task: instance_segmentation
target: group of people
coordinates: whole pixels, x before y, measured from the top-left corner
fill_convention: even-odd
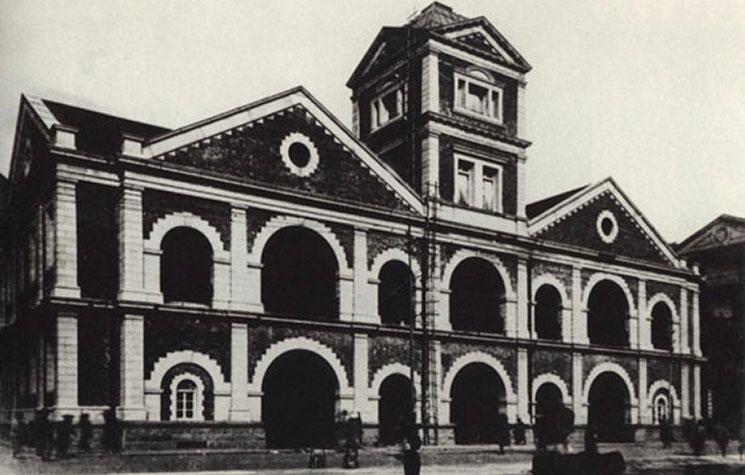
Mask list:
[[[11,436],[13,447],[13,457],[19,457],[23,451],[24,446],[33,447],[37,455],[43,460],[51,460],[53,453],[57,459],[68,458],[77,429],[77,447],[79,452],[89,452],[91,448],[91,442],[93,438],[93,427],[88,414],[81,414],[76,428],[74,424],[72,415],[64,415],[61,421],[50,421],[50,410],[45,408],[35,411],[33,419],[27,423],[23,412],[16,412],[11,421]],[[113,409],[107,409],[104,413],[104,424],[102,428],[101,444],[104,449],[110,452],[118,452],[121,445],[121,426]]]

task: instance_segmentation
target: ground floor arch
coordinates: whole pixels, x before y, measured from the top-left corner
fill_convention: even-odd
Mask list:
[[[414,400],[413,387],[409,378],[401,374],[391,374],[382,381],[378,395],[378,419],[379,429],[378,440],[381,445],[393,445],[399,443],[402,439],[406,425],[412,422]]]
[[[633,440],[633,432],[631,428],[631,395],[624,380],[617,374],[610,371],[601,373],[592,380],[588,395],[588,424],[592,424],[599,442],[620,442]]]
[[[452,382],[450,390],[450,421],[454,426],[454,434],[456,444],[496,443],[498,435],[497,427],[501,419],[506,424],[507,405],[505,388],[498,373],[485,363],[475,362],[466,365],[458,372]]]
[[[285,352],[272,361],[263,377],[262,389],[261,418],[265,431],[267,448],[329,447],[333,442],[335,431],[335,422],[339,397],[339,382],[332,367],[319,355],[311,351],[297,349]]]

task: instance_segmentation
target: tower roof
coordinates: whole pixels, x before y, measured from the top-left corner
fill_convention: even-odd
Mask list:
[[[428,29],[433,29],[461,21],[467,20],[468,18],[454,12],[451,7],[435,1],[425,8],[418,14],[408,22],[409,26]]]

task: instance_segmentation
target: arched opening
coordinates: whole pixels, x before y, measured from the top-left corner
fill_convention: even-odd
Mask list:
[[[557,290],[552,285],[544,284],[538,289],[535,299],[535,313],[534,317],[536,334],[538,338],[552,340],[561,340],[561,335],[562,301],[561,296]]]
[[[199,365],[192,363],[178,363],[165,372],[161,381],[161,421],[208,421],[214,419],[214,383],[209,373]]]
[[[672,418],[673,414],[671,400],[668,390],[662,389],[657,391],[652,399],[653,420],[654,424],[660,424],[665,421],[672,422]]]
[[[606,372],[599,375],[592,383],[589,394],[589,404],[588,421],[592,424],[600,442],[620,442],[634,440],[629,427],[630,419],[630,396],[625,383],[616,373]]]
[[[468,258],[458,265],[452,275],[450,285],[450,322],[453,330],[503,334],[504,330],[505,304],[505,286],[499,274],[492,264],[481,258]]]
[[[406,264],[395,259],[384,264],[379,273],[378,302],[379,313],[383,324],[392,326],[409,325],[413,321],[414,311],[414,275]]]
[[[380,387],[379,394],[378,418],[379,424],[379,441],[381,445],[394,445],[401,441],[407,424],[411,421],[413,415],[412,406],[413,402],[412,387],[409,377],[398,374],[387,376]]]
[[[628,347],[629,343],[628,321],[629,307],[626,297],[622,289],[614,282],[604,280],[595,285],[591,290],[588,302],[588,334],[590,343],[607,346]]]
[[[651,313],[652,319],[651,325],[652,339],[652,344],[654,348],[668,351],[672,350],[672,314],[668,305],[662,302],[658,302],[653,308]]]
[[[198,403],[197,399],[198,395],[197,390],[197,385],[192,379],[185,379],[178,383],[176,390],[175,419],[178,420],[195,420],[196,408]]]
[[[292,226],[278,231],[268,240],[262,254],[262,301],[267,312],[292,317],[300,317],[317,320],[337,320],[339,313],[337,290],[338,263],[335,254],[326,241],[316,232],[300,226]]]
[[[177,227],[170,230],[163,238],[161,244],[161,288],[165,302],[189,302],[210,305],[212,301],[213,291],[212,279],[213,251],[210,243],[205,236],[195,229],[184,227]]]
[[[535,420],[535,427],[537,442],[539,447],[551,444],[561,443],[563,439],[560,428],[560,418],[562,413],[563,401],[561,390],[554,383],[543,383],[538,389],[536,393]]]
[[[451,401],[451,421],[455,426],[455,444],[469,444],[492,443],[497,442],[497,429],[499,416],[506,414],[506,408],[505,389],[499,376],[492,368],[483,363],[471,363],[460,370],[454,379],[450,393]]]
[[[339,383],[333,370],[323,358],[313,352],[302,350],[294,350],[283,354],[273,361],[263,378],[262,417],[268,448],[330,447],[333,443],[335,428],[335,418],[339,387]]]

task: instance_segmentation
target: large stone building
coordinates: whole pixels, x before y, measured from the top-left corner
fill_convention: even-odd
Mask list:
[[[702,375],[703,411],[714,420],[727,425],[734,434],[739,433],[745,438],[744,386],[745,382],[745,261],[745,218],[726,215],[721,215],[694,233],[678,246],[678,252],[691,263],[699,266],[702,279],[701,290],[701,343],[703,354],[707,358]]]
[[[435,2],[402,27],[383,27],[347,83],[352,92],[353,130],[349,130],[303,88],[295,88],[173,131],[28,95],[21,97],[2,245],[1,415],[47,406],[56,417],[89,413],[98,421],[105,406],[113,405],[126,422],[128,446],[305,446],[329,438],[335,418],[343,411],[360,412],[369,442],[391,443],[396,425],[413,398],[430,444],[491,442],[498,413],[527,422],[564,404],[573,410],[580,427],[592,418],[602,440],[638,438],[664,414],[675,421],[700,416],[699,278],[672,250],[611,178],[530,204],[525,204],[527,148],[523,104],[530,65],[485,17],[466,18]]]

